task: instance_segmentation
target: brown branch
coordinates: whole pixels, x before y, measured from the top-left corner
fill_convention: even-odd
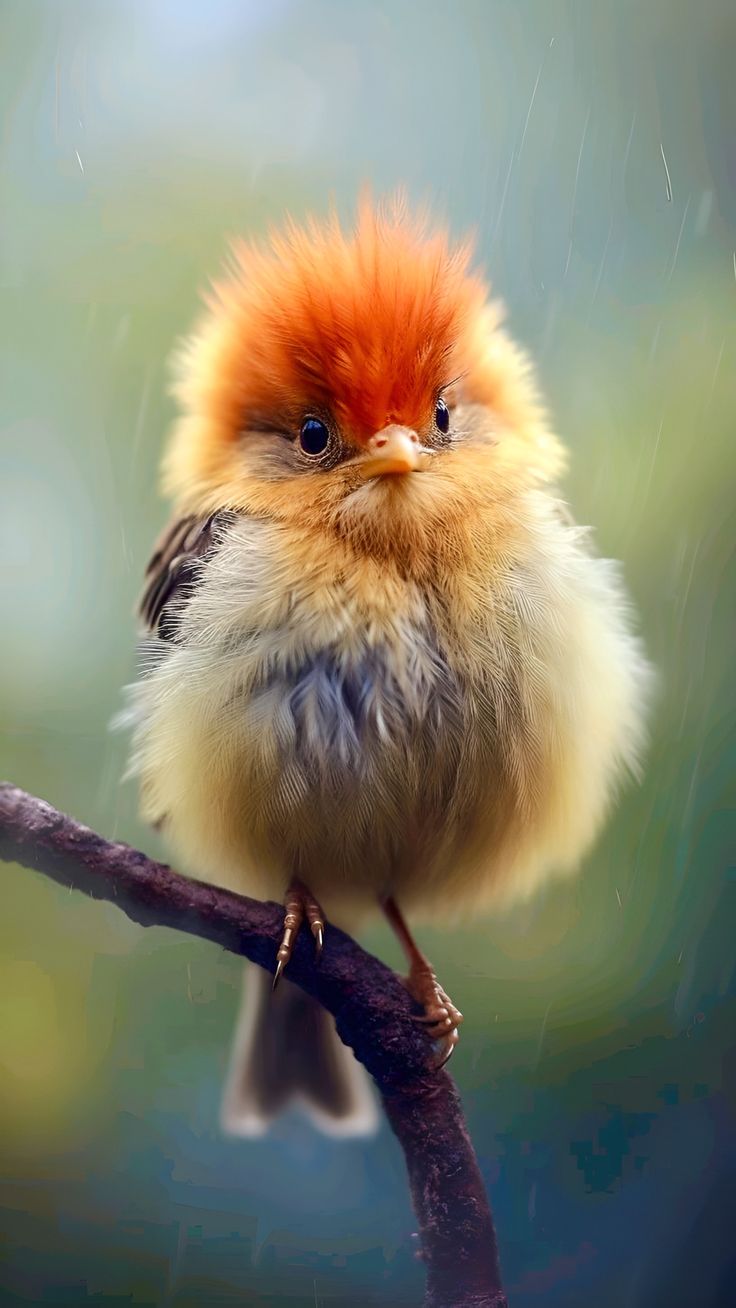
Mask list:
[[[492,1217],[454,1084],[446,1071],[430,1072],[432,1050],[421,1026],[412,1020],[414,1005],[397,975],[340,930],[330,925],[319,965],[303,932],[289,966],[289,977],[335,1016],[338,1033],[374,1077],[392,1127],[404,1150],[427,1276],[425,1308],[508,1308],[501,1285]],[[124,844],[110,842],[40,800],[7,783],[0,783],[0,859],[36,869],[60,884],[117,904],[132,920],[144,926],[167,926],[207,939],[273,972],[284,912],[277,904],[259,902],[182,876]]]

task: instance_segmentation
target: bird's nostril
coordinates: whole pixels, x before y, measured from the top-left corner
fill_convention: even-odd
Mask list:
[[[385,446],[388,442],[388,438],[385,436],[379,435],[374,437],[372,443],[375,448],[381,448]]]

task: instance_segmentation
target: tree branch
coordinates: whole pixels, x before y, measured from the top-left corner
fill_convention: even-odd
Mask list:
[[[501,1286],[493,1220],[454,1084],[446,1071],[430,1072],[432,1048],[420,1025],[413,1021],[414,1004],[397,976],[343,932],[329,925],[321,960],[317,966],[308,933],[301,933],[289,965],[289,977],[334,1015],[339,1035],[374,1077],[389,1121],[404,1150],[427,1276],[425,1308],[508,1308]],[[115,903],[131,919],[144,926],[166,926],[205,938],[274,972],[284,910],[182,876],[124,844],[110,842],[40,800],[7,783],[0,783],[0,859],[32,867],[60,884]]]

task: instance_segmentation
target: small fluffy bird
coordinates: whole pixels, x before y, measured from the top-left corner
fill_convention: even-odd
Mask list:
[[[595,556],[587,531],[576,526],[554,488],[564,466],[564,449],[548,425],[527,358],[502,327],[503,312],[471,265],[471,252],[402,207],[365,203],[347,232],[336,219],[287,226],[262,245],[237,244],[225,276],[206,297],[206,314],[178,355],[175,393],[182,409],[163,460],[163,485],[175,512],[150,562],[140,610],[145,626],[143,669],[132,694],[133,758],[145,819],[162,828],[188,871],[237,891],[284,902],[286,915],[275,980],[287,966],[297,931],[310,928],[319,951],[332,920],[353,930],[371,909],[383,909],[408,955],[408,987],[420,1005],[441,1061],[451,1052],[462,1017],[412,938],[403,914],[447,920],[508,904],[578,866],[610,808],[617,783],[637,762],[649,674],[615,564]],[[241,1134],[256,1133],[296,1095],[326,1129],[347,1133],[367,1128],[372,1105],[353,1055],[340,1044],[331,1017],[285,979],[272,998],[268,974],[252,967],[224,1100],[224,1123]]]

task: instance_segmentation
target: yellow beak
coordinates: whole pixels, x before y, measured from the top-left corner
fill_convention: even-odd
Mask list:
[[[390,474],[406,474],[417,470],[420,465],[421,448],[418,435],[412,429],[394,424],[387,426],[370,438],[365,455],[357,462],[356,467],[366,478]]]

